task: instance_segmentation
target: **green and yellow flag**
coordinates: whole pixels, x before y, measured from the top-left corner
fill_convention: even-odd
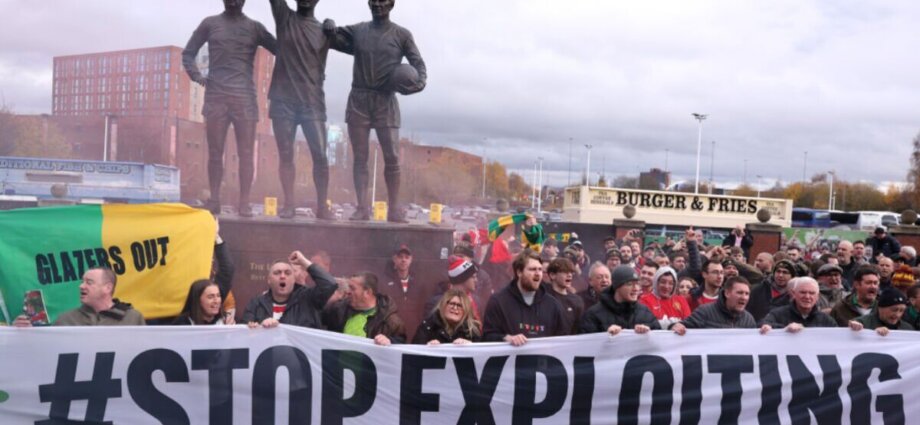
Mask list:
[[[25,293],[32,290],[41,290],[49,318],[53,322],[59,314],[80,306],[79,287],[84,271],[101,266],[109,267],[117,274],[116,297],[131,304],[148,319],[175,316],[180,312],[193,280],[209,277],[216,227],[213,217],[206,211],[179,204],[158,204],[132,205],[114,204],[32,208],[0,212],[0,293],[6,304],[3,314],[9,322],[20,314]]]
[[[508,226],[524,222],[531,215],[527,214],[513,214],[499,217],[489,223],[488,230],[489,240],[493,241],[500,236]],[[545,239],[545,235],[541,224],[537,223],[529,228],[525,227],[522,231],[521,239],[532,251],[541,252],[543,243]]]

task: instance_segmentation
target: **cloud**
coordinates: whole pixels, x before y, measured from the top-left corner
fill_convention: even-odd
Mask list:
[[[741,181],[746,158],[749,180],[755,175],[792,181],[801,178],[804,154],[808,150],[808,174],[831,169],[852,180],[902,181],[906,173],[911,139],[920,129],[919,56],[912,54],[919,40],[914,26],[920,7],[916,2],[833,2],[788,0],[769,2],[695,1],[619,2],[584,0],[564,4],[546,0],[463,1],[398,0],[393,19],[413,32],[429,68],[429,86],[424,93],[401,99],[405,135],[413,135],[426,144],[447,145],[500,160],[512,169],[529,170],[537,156],[544,156],[550,183],[564,184],[569,162],[569,139],[573,139],[573,168],[583,170],[586,144],[594,145],[592,170],[631,174],[654,166],[663,168],[667,150],[668,166],[679,178],[692,178],[696,160],[697,124],[690,112],[710,113],[703,125],[703,175],[708,176],[711,141],[716,140],[715,173],[717,181]],[[52,56],[160,45],[183,45],[201,18],[221,11],[220,1],[163,0],[152,2],[98,0],[91,2],[9,2],[0,3],[0,13],[12,17],[0,30],[0,91],[19,111],[46,112],[50,109],[50,73]],[[328,65],[326,89],[331,122],[341,122],[351,76],[351,58],[332,52]],[[316,15],[346,24],[370,18],[364,0],[328,0],[319,2]],[[249,0],[245,13],[274,29],[266,1]]]

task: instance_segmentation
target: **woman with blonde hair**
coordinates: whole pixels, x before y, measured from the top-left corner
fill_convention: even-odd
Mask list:
[[[464,290],[456,288],[446,291],[438,303],[436,308],[418,327],[413,339],[414,344],[438,345],[442,343],[465,344],[481,341],[481,323],[475,319],[470,298]]]

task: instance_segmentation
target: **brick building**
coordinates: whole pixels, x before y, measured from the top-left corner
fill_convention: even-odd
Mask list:
[[[190,80],[182,66],[181,48],[174,46],[158,47],[55,57],[53,61],[53,83],[52,116],[100,116],[111,115],[119,117],[140,116],[151,116],[176,118],[196,122],[204,122],[201,113],[204,96],[204,88]],[[269,51],[259,48],[255,60],[255,78],[260,116],[260,121],[257,132],[271,134],[269,117],[267,95],[275,59]],[[203,48],[198,57],[199,67],[206,73],[208,62],[207,48]]]

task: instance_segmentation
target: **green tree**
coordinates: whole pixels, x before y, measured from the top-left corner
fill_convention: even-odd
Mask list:
[[[496,198],[506,198],[510,196],[509,181],[506,168],[501,163],[492,161],[494,162],[488,162],[486,166],[486,196]]]
[[[511,173],[508,178],[508,183],[511,196],[514,200],[525,200],[532,196],[532,187],[528,185],[522,176],[516,173]]]
[[[54,123],[45,116],[17,116],[5,105],[0,105],[0,156],[38,157],[57,158],[69,158],[72,151],[61,132]]]

